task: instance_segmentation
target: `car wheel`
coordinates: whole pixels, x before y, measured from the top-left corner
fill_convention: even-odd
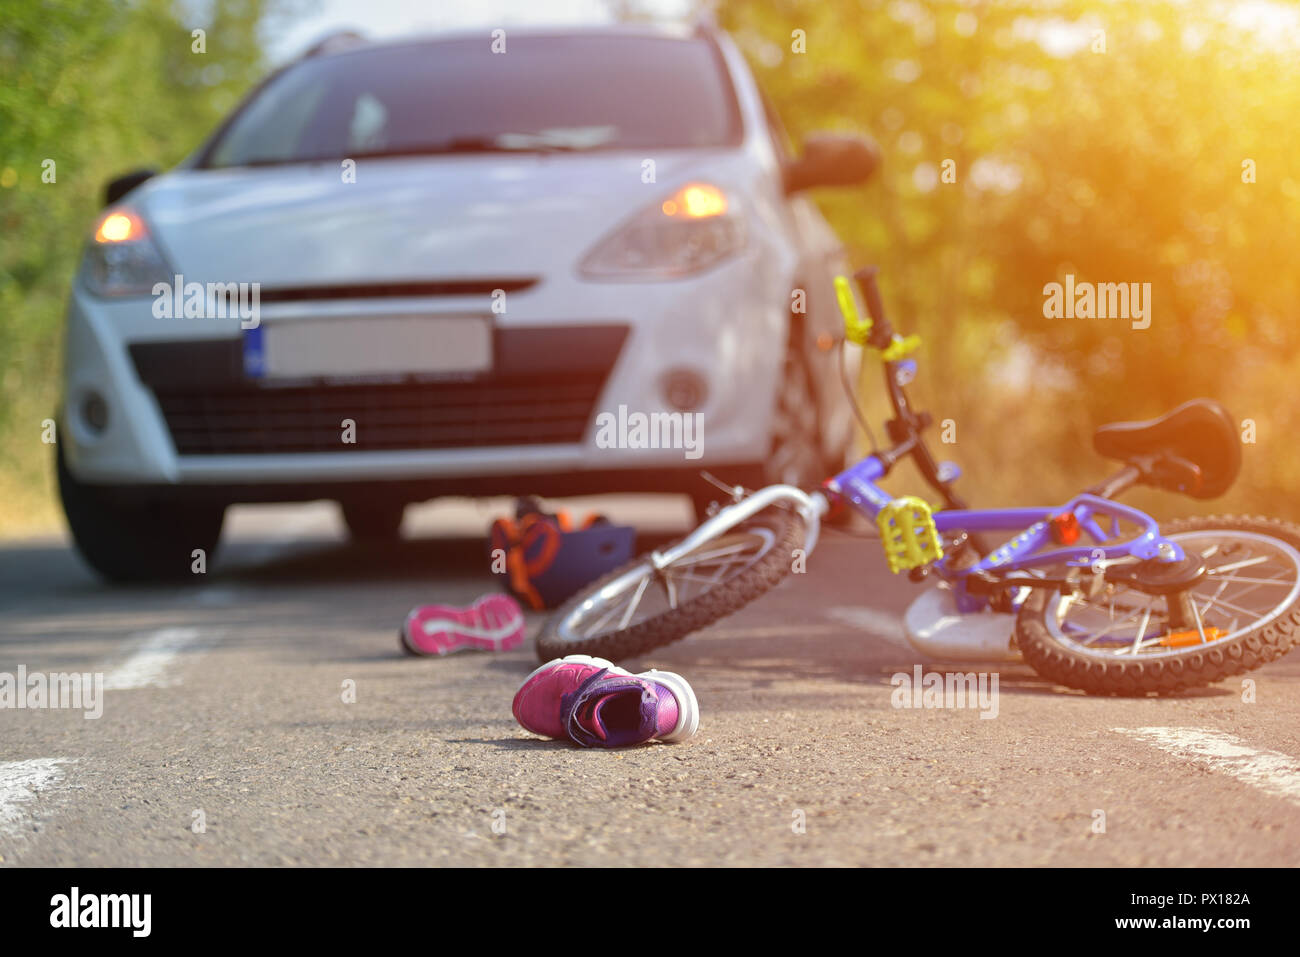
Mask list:
[[[225,509],[224,505],[191,505],[156,500],[133,505],[113,499],[104,488],[79,482],[67,468],[61,446],[56,453],[56,471],[62,506],[77,549],[88,565],[107,580],[117,582],[177,581],[192,576],[196,550],[202,550],[204,564],[211,560],[218,544]]]
[[[405,504],[400,502],[341,502],[340,507],[351,536],[354,541],[369,542],[391,542],[399,539]]]
[[[782,483],[804,488],[814,488],[826,478],[820,440],[820,420],[811,376],[806,358],[794,347],[787,350],[775,407],[768,455],[765,468],[767,480],[771,483]]]

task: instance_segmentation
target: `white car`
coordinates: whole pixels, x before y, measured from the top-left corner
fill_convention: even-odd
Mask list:
[[[827,337],[839,327],[831,278],[840,265],[840,244],[802,189],[861,182],[877,164],[875,148],[863,138],[818,134],[795,159],[743,59],[725,35],[709,28],[609,27],[574,30],[460,34],[377,45],[350,37],[319,48],[268,77],[187,161],[160,176],[144,170],[113,181],[71,293],[57,469],[65,513],[83,558],[110,580],[185,575],[195,549],[214,549],[227,504],[336,499],[355,537],[396,536],[405,504],[438,496],[670,491],[710,499],[701,469],[741,484],[818,482],[843,459],[852,438],[851,417]]]

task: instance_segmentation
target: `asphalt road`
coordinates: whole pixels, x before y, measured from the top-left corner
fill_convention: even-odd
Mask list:
[[[737,615],[635,664],[675,670],[692,681],[703,709],[699,735],[689,743],[610,752],[539,740],[514,724],[509,707],[518,684],[536,664],[530,644],[511,653],[414,660],[399,653],[395,629],[410,606],[433,601],[460,603],[494,588],[480,536],[492,510],[450,503],[408,517],[408,541],[375,551],[346,544],[332,506],[239,510],[228,524],[230,544],[193,587],[116,589],[100,585],[59,539],[0,544],[0,673],[103,672],[110,685],[97,720],[73,710],[0,710],[0,854],[4,865],[717,865],[1300,865],[1300,653],[1255,673],[1253,702],[1239,680],[1163,701],[1095,699],[1044,683],[1022,664],[950,665],[922,660],[902,639],[897,620],[916,588],[884,571],[876,543],[828,535],[807,568]],[[991,671],[1000,675],[995,719],[972,709],[907,709],[891,707],[892,674],[928,670]],[[612,514],[637,521],[653,535],[685,527],[683,505],[646,499],[615,502]]]

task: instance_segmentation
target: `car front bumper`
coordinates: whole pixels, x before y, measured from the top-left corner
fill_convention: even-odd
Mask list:
[[[263,325],[312,318],[381,315],[484,315],[493,319],[496,362],[487,380],[350,384],[361,392],[345,397],[330,383],[298,384],[297,390],[263,386],[242,377],[241,333],[237,319],[155,319],[151,297],[104,301],[75,286],[69,305],[61,438],[72,474],[82,482],[150,489],[207,488],[234,501],[306,499],[368,484],[388,484],[396,493],[489,494],[527,489],[544,494],[654,490],[703,469],[755,465],[767,454],[773,402],[786,339],[783,283],[750,255],[686,281],[622,284],[546,279],[533,288],[509,294],[503,312],[495,313],[486,297],[395,298],[267,304],[260,311]],[[488,416],[489,435],[472,432],[484,419],[473,420],[464,443],[439,432],[432,439],[439,447],[401,447],[402,437],[366,444],[392,424],[373,417],[396,387],[405,401],[436,410],[465,390],[516,389],[525,378],[533,391],[511,395],[535,411],[555,405],[546,387],[570,400],[568,432],[552,441],[529,432],[528,416]],[[607,447],[597,441],[599,414],[668,412],[664,381],[673,372],[694,374],[704,383],[698,449]],[[305,436],[284,442],[286,413],[303,414],[330,397],[346,400],[320,409]],[[84,410],[93,395],[103,399],[108,421],[101,431],[91,427]],[[344,418],[355,421],[355,443],[342,440]],[[324,439],[323,423],[340,436],[336,448]],[[490,429],[498,429],[507,441],[495,443]],[[592,389],[574,401],[583,381]],[[272,439],[256,442],[259,428]],[[285,411],[289,393],[297,405]]]

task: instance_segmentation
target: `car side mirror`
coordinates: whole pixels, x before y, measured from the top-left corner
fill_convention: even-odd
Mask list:
[[[139,169],[110,180],[105,188],[105,206],[112,205],[138,186],[156,175],[158,171],[154,169]]]
[[[829,133],[816,133],[808,136],[804,143],[803,156],[785,165],[784,174],[785,191],[790,194],[817,186],[845,186],[858,184],[870,178],[880,163],[880,152],[875,143],[864,136]]]

